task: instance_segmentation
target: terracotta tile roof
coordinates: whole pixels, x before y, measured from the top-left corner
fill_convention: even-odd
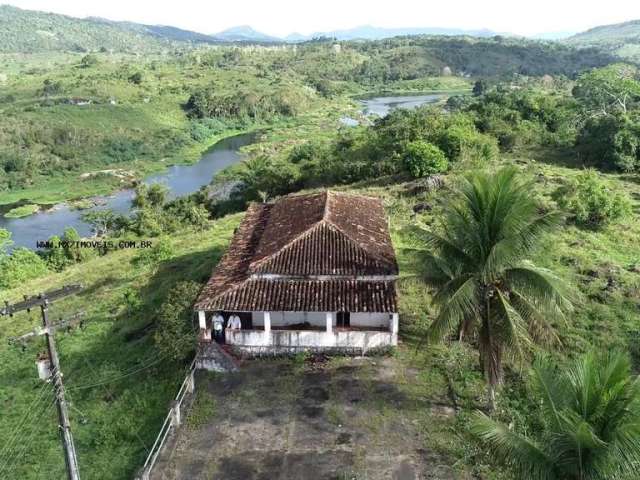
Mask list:
[[[386,216],[380,199],[333,192],[285,197],[272,204],[252,204],[234,237],[227,253],[222,259],[201,294],[195,308],[199,310],[245,310],[262,311],[287,308],[310,311],[337,311],[343,308],[354,312],[395,311],[396,305],[395,287],[389,278],[398,274],[398,268],[387,227]]]
[[[282,280],[252,279],[244,282],[238,287],[230,289],[218,296],[203,301],[198,305],[198,309],[208,310],[243,311],[326,311],[371,312],[388,313],[397,312],[397,302],[394,281],[325,280]]]

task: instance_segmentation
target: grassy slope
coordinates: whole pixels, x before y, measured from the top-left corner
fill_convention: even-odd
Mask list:
[[[216,221],[212,228],[201,232],[186,232],[172,240],[174,257],[154,269],[135,267],[130,263],[136,252],[120,251],[30,283],[17,290],[0,294],[1,299],[18,299],[22,294],[81,280],[87,292],[55,306],[55,316],[86,309],[88,321],[85,331],[59,335],[62,363],[70,389],[107,379],[106,385],[69,392],[73,403],[72,418],[84,478],[127,479],[139,464],[152,441],[181,378],[181,367],[165,361],[116,382],[107,381],[156,359],[151,334],[154,308],[172,284],[182,279],[204,280],[224,249],[241,215],[235,215]],[[425,400],[434,407],[406,413],[406,420],[419,422],[426,447],[451,460],[458,470],[481,472],[488,478],[502,478],[467,437],[465,427],[469,413],[485,404],[483,383],[473,348],[466,345],[420,346],[419,337],[432,312],[426,288],[410,278],[418,266],[406,248],[415,244],[404,228],[413,222],[411,206],[420,201],[430,202],[435,208],[417,219],[429,225],[437,221],[440,209],[449,196],[446,192],[416,195],[408,194],[404,185],[383,179],[375,184],[346,187],[350,190],[383,196],[391,219],[392,235],[405,281],[400,282],[403,344],[397,354],[404,368],[419,373],[417,382],[400,383],[411,396]],[[640,302],[640,275],[630,268],[640,261],[640,224],[631,219],[601,232],[586,231],[569,225],[552,237],[536,258],[538,262],[557,270],[584,293],[584,298],[567,326],[558,325],[564,345],[555,351],[559,357],[574,355],[595,345],[601,348],[617,347],[632,350],[637,367],[640,356],[635,342],[640,331],[637,313]],[[33,359],[42,348],[42,340],[31,341],[25,352],[6,344],[6,337],[20,333],[37,323],[36,313],[0,320],[0,384],[0,432],[10,432],[39,392]],[[44,436],[40,444],[25,442],[29,446],[24,457],[18,459],[20,478],[30,479],[55,465],[54,472],[61,472],[63,467],[55,429],[55,414],[51,408],[39,433]],[[499,415],[521,426],[534,408],[522,386],[520,369],[515,364],[508,374],[509,382],[503,393]],[[513,160],[530,175],[544,174],[538,182],[537,194],[546,196],[577,169],[548,165],[516,156]],[[123,294],[130,288],[140,292],[146,308],[144,318],[128,318],[124,310]],[[637,179],[613,174],[607,178],[640,199],[640,187]],[[437,406],[450,403],[453,391],[462,410],[457,417],[444,416]],[[29,428],[23,434],[28,441]]]
[[[35,281],[16,291],[0,293],[1,298],[15,299],[23,294],[37,292],[67,283],[81,282],[85,287],[84,293],[55,304],[52,314],[54,318],[65,317],[78,311],[86,311],[86,328],[69,333],[61,333],[57,336],[63,370],[72,405],[71,414],[83,478],[109,479],[130,478],[153,441],[168,406],[183,376],[181,366],[157,357],[148,326],[153,323],[155,310],[167,291],[175,282],[185,279],[201,281],[209,275],[211,269],[223,251],[240,217],[236,215],[219,221],[211,228],[202,232],[185,232],[171,241],[175,257],[157,267],[134,266],[131,262],[138,252],[121,250],[113,255],[93,259],[86,263]],[[38,312],[0,319],[0,385],[0,429],[4,443],[41,390],[34,366],[35,355],[43,349],[43,339],[31,341],[23,353],[19,347],[7,345],[7,338],[27,331],[39,322]],[[1,478],[41,478],[44,472],[51,472],[48,478],[62,478],[64,467],[55,428],[55,410],[49,407],[37,429],[30,418],[21,431],[17,454],[26,446],[23,456],[11,456],[12,475],[0,474]],[[131,318],[124,307],[123,295],[131,289],[139,291],[145,314],[139,318]],[[106,385],[83,389],[74,389],[105,380]],[[116,381],[110,381],[142,367],[148,368]],[[37,402],[34,415],[44,409],[44,402]],[[8,459],[1,453],[0,466]]]

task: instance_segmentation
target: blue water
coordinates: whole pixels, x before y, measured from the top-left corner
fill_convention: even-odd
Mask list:
[[[81,236],[89,236],[91,232],[90,226],[81,220],[82,215],[92,210],[109,209],[119,213],[127,213],[131,210],[134,193],[134,189],[126,189],[109,196],[95,199],[101,204],[90,209],[76,210],[63,202],[50,211],[40,212],[30,216],[16,219],[0,217],[0,227],[11,231],[14,247],[21,246],[36,249],[36,242],[46,240],[53,235],[59,235],[68,227],[74,227]],[[241,160],[244,156],[239,152],[240,148],[255,141],[255,134],[242,134],[237,136],[226,138],[218,142],[202,156],[197,164],[172,166],[162,173],[151,175],[144,180],[145,184],[161,183],[168,186],[171,198],[188,195],[197,191],[202,187],[210,183],[215,173]]]
[[[391,110],[399,108],[402,109],[412,109],[425,104],[434,103],[439,101],[448,95],[445,94],[427,94],[423,95],[399,96],[381,96],[358,100],[362,107],[362,112],[366,115],[373,115],[381,117],[388,115]],[[350,117],[343,117],[339,120],[344,126],[351,127],[359,125],[359,121]]]
[[[36,242],[46,240],[55,235],[61,235],[65,228],[74,227],[81,236],[88,236],[92,233],[89,225],[82,221],[82,215],[88,211],[104,209],[110,209],[118,213],[127,213],[131,211],[134,189],[126,189],[109,196],[97,199],[100,205],[87,210],[76,210],[65,204],[59,204],[52,210],[17,219],[8,219],[0,215],[0,227],[11,231],[14,247],[21,246],[36,249]],[[152,175],[143,180],[145,184],[160,183],[168,185],[171,198],[187,195],[197,191],[202,187],[210,183],[214,175],[221,170],[241,160],[244,156],[238,151],[241,147],[253,143],[256,134],[243,134],[221,140],[205,153],[197,164],[173,166],[161,173]],[[429,95],[378,97],[361,100],[364,115],[374,114],[382,117],[387,115],[393,108],[413,108],[426,103],[434,103],[442,98],[443,94],[429,94]],[[346,117],[341,121],[346,125],[355,125],[358,121]]]

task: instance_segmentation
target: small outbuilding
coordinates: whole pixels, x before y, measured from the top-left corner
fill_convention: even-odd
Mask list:
[[[399,321],[395,283],[398,275],[398,266],[388,230],[388,221],[380,198],[326,191],[321,193],[286,196],[273,203],[255,203],[250,206],[230,245],[195,304],[198,317],[201,345],[213,342],[226,344],[233,350],[246,354],[294,353],[300,351],[335,351],[363,354],[372,349],[383,349],[397,344]]]

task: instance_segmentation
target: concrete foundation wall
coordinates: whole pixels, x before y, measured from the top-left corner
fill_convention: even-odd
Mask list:
[[[267,332],[255,330],[236,330],[226,332],[226,340],[229,345],[252,347],[270,347],[277,349],[282,348],[286,349],[311,347],[309,348],[323,348],[334,349],[338,348],[367,350],[397,345],[397,336],[389,332],[365,331],[335,331],[330,333],[314,331],[273,331]]]

